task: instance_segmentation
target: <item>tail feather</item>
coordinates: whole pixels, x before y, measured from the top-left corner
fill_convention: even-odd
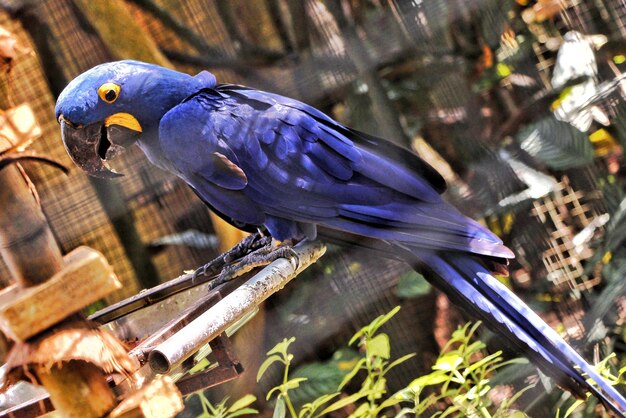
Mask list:
[[[434,284],[446,292],[452,300],[460,302],[462,307],[471,307],[472,313],[484,320],[487,325],[506,337],[541,367],[543,372],[556,380],[560,385],[583,398],[588,390],[608,408],[621,417],[626,417],[626,399],[548,325],[510,290],[494,277],[490,273],[485,267],[469,254],[455,253],[452,257],[416,249],[411,252],[417,259],[435,272],[439,277],[433,278]],[[597,387],[587,381],[583,373],[594,382]]]

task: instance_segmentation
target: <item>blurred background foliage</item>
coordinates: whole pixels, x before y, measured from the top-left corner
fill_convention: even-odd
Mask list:
[[[125,57],[150,61],[192,73],[208,68],[222,82],[245,84],[291,96],[314,105],[355,128],[384,137],[412,149],[440,170],[450,185],[445,198],[498,233],[517,255],[506,283],[592,360],[615,351],[617,360],[625,358],[626,245],[623,148],[626,144],[626,92],[622,72],[626,63],[626,5],[618,0],[0,0],[0,106],[5,116],[24,104],[33,112],[40,134],[32,149],[72,166],[63,149],[53,111],[55,98],[70,79],[96,64]],[[293,334],[298,339],[290,348],[300,362],[314,363],[330,374],[335,351],[363,323],[397,305],[404,307],[387,329],[396,358],[414,352],[418,355],[390,372],[387,384],[395,391],[427,371],[464,315],[401,263],[376,258],[353,249],[332,248],[328,256],[271,300],[250,324],[239,332],[237,350],[246,369],[255,371],[274,342]],[[115,302],[206,262],[241,235],[215,223],[206,209],[182,183],[149,165],[137,149],[114,164],[127,175],[115,183],[90,179],[74,168],[68,177],[46,166],[25,167],[38,188],[43,209],[61,246],[66,252],[83,243],[104,252],[126,286],[105,302]],[[544,386],[539,384],[517,400],[533,416],[552,416],[561,391],[543,396]],[[270,371],[258,387],[252,373],[207,395],[219,400],[223,394],[263,393],[281,378]],[[520,389],[536,377],[536,370],[527,365],[501,381]],[[490,350],[502,350],[505,357],[516,356],[483,331]],[[191,400],[188,413],[192,416],[202,409]],[[6,269],[0,264],[0,280],[8,284]]]

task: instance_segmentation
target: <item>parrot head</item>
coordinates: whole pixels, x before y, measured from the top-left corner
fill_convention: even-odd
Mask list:
[[[111,170],[107,163],[108,160],[118,155],[126,148],[138,141],[149,141],[152,136],[157,135],[159,122],[165,113],[192,94],[204,88],[211,88],[215,86],[215,77],[204,70],[195,77],[156,65],[127,60],[102,64],[87,71],[71,81],[59,96],[55,109],[56,117],[61,126],[62,139],[66,150],[75,164],[89,174],[103,178],[110,178],[122,175]]]

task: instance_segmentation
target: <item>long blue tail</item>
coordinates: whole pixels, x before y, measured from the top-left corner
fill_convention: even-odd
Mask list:
[[[493,330],[506,337],[542,368],[542,372],[553,378],[563,387],[584,398],[586,392],[590,392],[619,417],[626,417],[626,399],[548,325],[522,301],[496,278],[479,262],[471,254],[457,253],[443,255],[425,251],[421,248],[410,251],[418,260],[436,273],[440,277],[430,279],[455,302],[459,302],[462,307],[471,307],[471,313],[479,317]],[[594,383],[589,383],[583,373]]]

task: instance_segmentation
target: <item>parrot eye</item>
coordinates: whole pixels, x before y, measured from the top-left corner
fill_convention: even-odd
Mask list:
[[[118,97],[120,89],[120,86],[114,83],[109,82],[105,83],[99,87],[98,92],[99,97],[104,101],[110,104],[114,102]]]

